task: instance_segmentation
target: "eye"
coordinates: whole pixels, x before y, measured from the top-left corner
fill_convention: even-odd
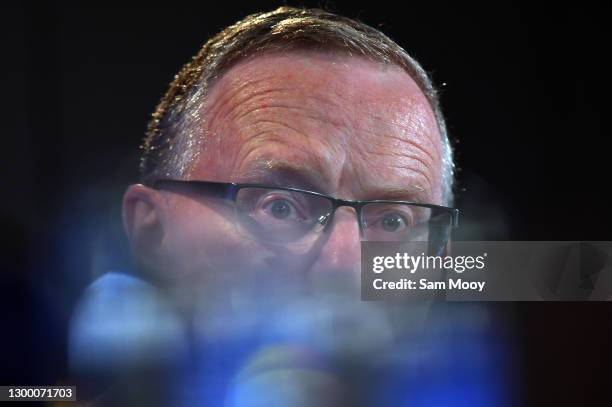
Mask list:
[[[268,205],[267,209],[274,218],[282,220],[288,218],[291,214],[295,212],[295,209],[291,202],[284,199],[277,199],[272,202]]]
[[[396,232],[405,229],[407,226],[407,222],[404,216],[398,213],[387,213],[381,218],[380,222],[381,226],[385,231],[390,232]]]
[[[261,198],[261,199],[257,206],[263,221],[265,219],[277,221],[304,221],[307,217],[305,214],[307,213],[306,209],[295,199],[292,196],[275,194],[271,194]]]

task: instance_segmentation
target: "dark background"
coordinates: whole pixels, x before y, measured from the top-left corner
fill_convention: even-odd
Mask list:
[[[174,2],[163,6],[78,6],[57,2],[13,4],[2,9],[2,124],[1,165],[2,198],[0,213],[3,252],[1,287],[1,384],[53,384],[68,380],[65,331],[72,307],[80,291],[97,274],[126,263],[125,244],[118,224],[121,194],[126,185],[137,180],[138,148],[151,112],[178,68],[189,59],[210,35],[252,12],[271,10],[282,2],[226,2],[192,4]],[[585,1],[571,6],[507,2],[485,5],[427,2],[335,2],[288,2],[292,5],[322,6],[380,28],[420,61],[442,88],[442,103],[456,147],[459,168],[457,205],[462,211],[465,237],[473,237],[473,230],[479,229],[481,238],[505,240],[611,240],[607,198],[609,154],[603,132],[605,67],[609,43],[604,37],[604,10]],[[612,305],[605,303],[524,303],[511,306],[515,308],[522,398],[530,405],[593,405],[608,393],[608,365],[612,360]]]

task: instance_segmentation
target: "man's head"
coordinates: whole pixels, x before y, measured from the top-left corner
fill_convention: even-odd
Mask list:
[[[258,183],[301,188],[350,200],[397,200],[443,205],[452,202],[453,164],[451,150],[434,88],[422,68],[397,45],[378,31],[359,23],[318,10],[301,10],[283,7],[273,12],[248,17],[212,38],[177,76],[155,112],[144,143],[141,167],[143,183],[151,186],[155,180],[168,178],[245,183]],[[359,261],[360,230],[355,211],[344,207],[338,209],[332,223],[326,226],[326,236],[315,245],[270,243],[247,237],[235,226],[234,210],[224,200],[173,191],[161,191],[136,184],[127,191],[124,202],[124,215],[127,232],[137,257],[145,267],[182,275],[247,270],[301,270],[310,272],[353,270]]]

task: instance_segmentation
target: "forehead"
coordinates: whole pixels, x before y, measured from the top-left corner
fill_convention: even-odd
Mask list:
[[[269,54],[248,59],[232,67],[213,85],[203,109],[205,139],[199,161],[191,177],[229,181],[256,181],[268,172],[279,173],[303,172],[321,192],[342,193],[348,198],[361,198],[367,196],[370,190],[385,187],[396,190],[403,188],[426,191],[433,200],[439,195],[441,142],[436,122],[428,101],[412,78],[399,67],[375,63],[362,58],[314,52],[292,52],[288,54]]]

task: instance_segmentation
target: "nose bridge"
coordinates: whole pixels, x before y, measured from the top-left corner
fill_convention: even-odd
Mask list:
[[[351,205],[338,205],[331,222],[327,225],[330,229],[325,232],[329,234],[322,247],[317,261],[312,269],[325,272],[353,272],[357,270],[359,266],[360,256],[360,227],[358,226],[357,209]]]
[[[335,217],[340,216],[344,218],[348,218],[351,214],[355,215],[355,220],[357,217],[357,208],[353,207],[351,203],[347,204],[341,204],[336,208],[336,212]],[[348,201],[341,201],[344,202],[350,202]]]
[[[347,200],[341,199],[336,199],[336,207],[334,217],[334,219],[337,212],[341,211],[347,213],[352,212],[354,213],[356,222],[357,222],[360,238],[363,234],[363,231],[361,219],[361,206],[360,202],[356,201]]]

